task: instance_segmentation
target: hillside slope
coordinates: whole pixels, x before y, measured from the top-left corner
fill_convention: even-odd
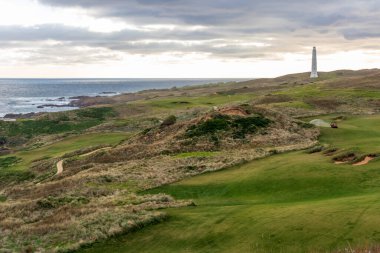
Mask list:
[[[91,99],[91,106],[76,111],[44,114],[14,122],[0,122],[1,151],[0,162],[0,238],[1,249],[11,251],[38,250],[42,252],[69,250],[174,217],[183,217],[186,223],[188,210],[220,212],[203,207],[214,204],[224,209],[232,203],[240,203],[240,194],[259,203],[265,203],[272,199],[273,203],[314,201],[327,198],[334,203],[333,187],[343,187],[339,196],[352,195],[360,187],[376,194],[377,188],[369,180],[355,181],[357,174],[343,177],[343,181],[328,181],[325,186],[322,178],[334,177],[341,169],[332,163],[350,158],[351,163],[369,154],[376,155],[377,120],[363,118],[364,131],[358,131],[360,120],[330,133],[327,129],[322,129],[321,141],[330,146],[332,157],[296,153],[277,155],[288,151],[306,149],[316,145],[320,130],[307,123],[312,119],[327,117],[326,121],[338,121],[338,126],[355,115],[373,115],[379,112],[380,99],[379,70],[343,71],[322,73],[319,79],[310,80],[306,72],[272,79],[260,79],[238,83],[219,84],[166,90],[154,90],[112,97]],[[268,160],[268,168],[261,161],[258,172],[269,173],[263,178],[257,177],[255,161],[243,169],[232,169],[239,174],[230,175],[228,170],[214,174],[210,172],[229,168],[272,155],[274,160]],[[177,188],[177,184],[142,194],[143,191],[178,182],[200,174],[206,174],[189,180],[207,179],[201,188]],[[305,239],[302,248],[315,249],[338,248],[345,237],[334,245],[318,245]],[[314,183],[313,169],[322,169],[322,176]],[[200,206],[166,211],[161,209],[169,207],[194,206]],[[311,197],[301,193],[309,186],[314,189]],[[280,174],[275,173],[276,167],[282,160],[284,164]],[[326,145],[317,145],[310,153],[322,150]],[[221,185],[209,186],[215,176]],[[152,244],[146,243],[147,248],[132,246],[148,252]],[[247,212],[254,212],[255,206],[251,202]],[[63,171],[57,175],[57,162]],[[238,181],[240,177],[247,178],[247,183]],[[268,250],[267,245],[260,245],[259,249]],[[374,181],[377,177],[376,173],[369,175]],[[163,243],[162,252],[169,249]],[[222,209],[220,218],[226,215]],[[232,222],[226,228],[233,229]],[[232,240],[239,234],[231,234]],[[195,218],[194,229],[199,221]],[[363,145],[359,140],[367,140]],[[193,242],[189,233],[189,243]],[[348,189],[339,184],[347,185]]]

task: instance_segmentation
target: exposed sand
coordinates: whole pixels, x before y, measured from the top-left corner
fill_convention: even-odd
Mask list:
[[[64,160],[62,160],[58,162],[57,165],[57,171],[56,175],[62,174],[63,170],[63,164]]]
[[[247,116],[248,114],[247,112],[240,108],[227,108],[229,109],[224,109],[219,112],[226,115],[235,116]]]
[[[57,169],[57,171],[56,175],[59,175],[63,173],[63,164],[64,160],[60,160],[56,165]],[[107,147],[99,149],[98,149],[88,153],[81,155],[81,157],[88,156],[102,150],[107,150],[113,148],[111,147]]]
[[[355,166],[360,166],[368,164],[370,161],[374,159],[374,157],[370,156],[366,156],[365,159],[357,163],[353,164]]]
[[[332,126],[329,123],[323,120],[319,119],[315,119],[309,122],[309,123],[314,125],[318,127],[324,127],[329,128]]]

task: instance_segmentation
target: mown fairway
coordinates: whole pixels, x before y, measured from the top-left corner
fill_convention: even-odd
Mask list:
[[[32,162],[36,160],[41,159],[55,158],[82,148],[93,146],[102,145],[113,145],[117,144],[128,137],[128,135],[124,133],[105,133],[103,134],[85,134],[78,136],[69,137],[61,141],[49,145],[34,149],[24,151],[20,151],[8,156],[1,157],[0,161],[4,160],[8,158],[13,158],[19,161],[6,168],[2,168],[0,162],[0,179],[10,177],[10,176],[24,178],[28,175],[22,175],[28,173],[28,169]]]
[[[179,199],[193,199],[198,206],[167,210],[171,216],[166,222],[148,227],[138,232],[96,244],[81,252],[328,252],[340,249],[380,243],[380,159],[376,158],[366,166],[338,165],[333,164],[331,158],[319,153],[310,154],[300,151],[270,157],[252,162],[242,166],[194,177],[172,185],[153,190],[151,192],[165,192]],[[321,142],[337,146],[342,153],[344,149],[355,150],[363,154],[380,152],[380,116],[350,117],[346,120],[339,123],[340,129],[331,129],[327,128],[322,130]]]

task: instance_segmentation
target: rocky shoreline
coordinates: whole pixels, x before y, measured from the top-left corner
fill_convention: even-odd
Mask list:
[[[104,104],[113,103],[114,101],[111,94],[115,94],[115,96],[119,94],[115,92],[104,92],[101,94],[108,94],[108,96],[94,96],[96,97],[88,96],[79,96],[71,97],[67,98],[69,100],[68,103],[48,103],[36,106],[37,109],[52,108],[66,108],[71,109],[82,108],[96,105],[100,104]],[[0,116],[0,121],[13,121],[17,119],[22,119],[20,118],[27,119],[31,118],[47,113],[45,112],[31,112],[29,113],[8,113],[1,117]],[[66,99],[65,97],[61,97],[57,99],[48,99],[45,101],[52,102],[64,102]]]

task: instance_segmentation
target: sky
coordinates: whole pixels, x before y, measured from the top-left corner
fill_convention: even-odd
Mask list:
[[[316,46],[318,51],[318,68],[322,71],[347,69],[380,68],[380,0],[359,0],[355,1],[339,0],[290,0],[284,1],[264,0],[89,0],[0,0],[0,78],[72,78],[76,77],[133,78],[241,78],[272,77],[290,73],[310,71],[312,46]]]

